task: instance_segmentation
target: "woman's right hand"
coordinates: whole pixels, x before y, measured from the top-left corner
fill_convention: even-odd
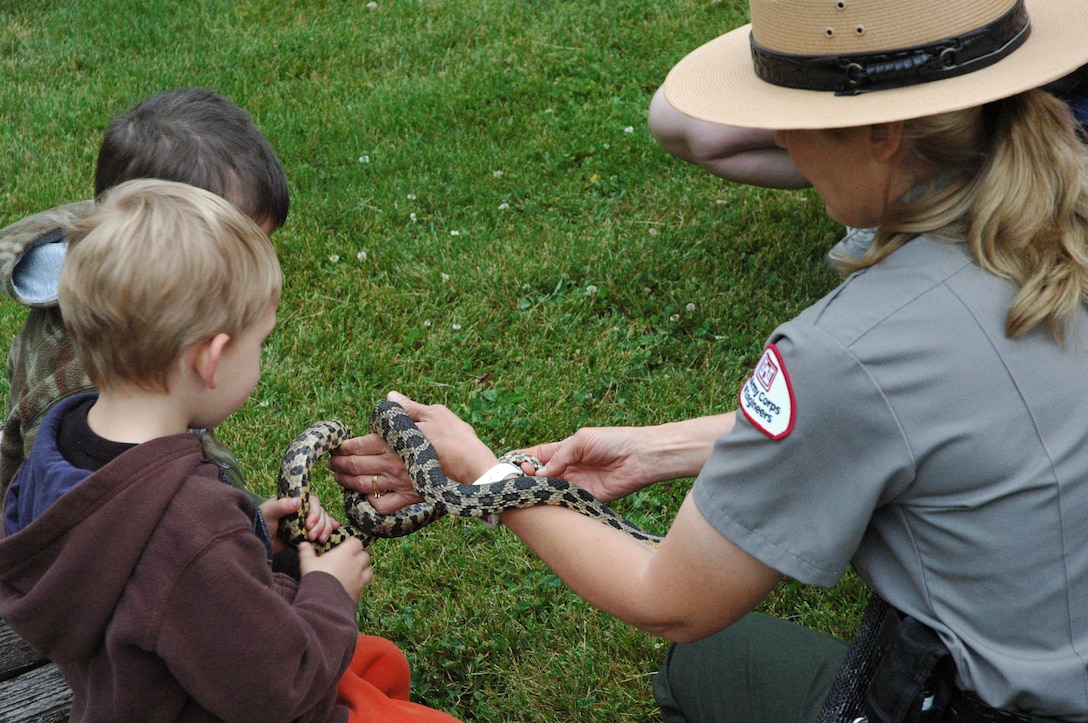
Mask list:
[[[602,501],[609,502],[628,495],[656,482],[696,476],[710,456],[715,439],[731,430],[735,421],[735,411],[646,427],[613,427],[583,428],[562,441],[539,445],[523,451],[536,457],[545,464],[535,475],[561,477],[585,489]],[[529,465],[523,465],[523,470],[529,472]]]
[[[641,450],[647,448],[637,442],[644,429],[635,427],[580,428],[575,434],[561,441],[536,446],[523,451],[539,459],[544,465],[541,469],[531,473],[540,476],[561,477],[585,489],[602,501],[609,502],[631,494],[656,481]]]

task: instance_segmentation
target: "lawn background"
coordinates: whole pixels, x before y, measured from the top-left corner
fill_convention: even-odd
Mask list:
[[[279,456],[291,437],[314,420],[336,416],[362,431],[369,408],[391,389],[450,407],[473,422],[484,440],[500,451],[564,437],[582,425],[651,424],[733,409],[736,393],[777,322],[790,318],[837,283],[823,257],[840,233],[813,192],[779,192],[728,184],[669,156],[656,145],[644,122],[649,99],[672,65],[695,46],[746,21],[743,2],[624,0],[446,0],[249,0],[192,2],[0,0],[0,224],[92,194],[94,161],[103,129],[113,116],[160,89],[192,85],[212,87],[249,110],[282,159],[292,190],[291,219],[274,237],[287,276],[279,323],[267,346],[262,380],[250,402],[219,429],[257,489],[272,493]],[[443,520],[411,537],[372,545],[376,577],[360,605],[360,629],[394,639],[410,655],[415,698],[470,721],[657,721],[649,685],[665,643],[599,613],[572,594],[509,533],[463,520]],[[839,635],[850,636],[866,592],[853,576],[830,592],[784,583],[762,609]],[[691,483],[687,480],[656,486],[615,506],[648,528],[663,532]],[[9,301],[0,304],[0,335],[13,339],[26,311]],[[335,493],[322,477],[323,498],[335,510]]]

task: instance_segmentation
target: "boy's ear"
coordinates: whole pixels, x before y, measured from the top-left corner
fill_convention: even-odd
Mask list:
[[[210,390],[218,387],[217,373],[218,365],[223,355],[225,349],[230,340],[230,336],[225,333],[219,333],[210,339],[200,342],[194,346],[192,369]]]

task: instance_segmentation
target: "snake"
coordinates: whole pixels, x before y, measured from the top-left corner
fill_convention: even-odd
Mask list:
[[[372,506],[364,493],[344,488],[342,495],[346,520],[325,542],[314,542],[314,548],[320,554],[352,537],[358,537],[365,547],[378,538],[394,538],[410,534],[446,515],[483,518],[509,510],[544,505],[566,507],[621,531],[634,539],[654,547],[660,544],[662,537],[646,531],[628,520],[584,489],[562,478],[524,475],[484,484],[462,484],[450,479],[442,470],[436,449],[399,403],[384,401],[374,406],[369,419],[369,429],[380,436],[402,459],[417,492],[424,501],[410,505],[390,514],[382,514]],[[279,497],[301,497],[300,510],[281,518],[278,529],[282,539],[294,546],[307,539],[303,523],[308,515],[312,469],[319,459],[341,445],[353,433],[345,423],[335,420],[323,420],[314,423],[292,440],[283,456],[278,481]],[[539,460],[520,452],[508,452],[498,459],[519,466],[527,461],[537,469],[541,467]]]

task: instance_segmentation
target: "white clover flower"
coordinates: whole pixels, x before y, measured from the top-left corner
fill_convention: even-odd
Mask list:
[[[597,294],[599,290],[597,286],[592,284],[585,287],[585,294],[588,296],[592,296]]]
[[[360,250],[356,255],[357,260],[362,261],[366,261],[368,257],[366,250]]]
[[[429,329],[431,328],[432,324],[433,323],[429,320],[425,320],[423,323],[424,328]]]
[[[693,302],[688,302],[690,303],[687,303],[685,308],[689,312],[694,312],[696,308],[696,306]]]
[[[441,272],[441,279],[443,283],[449,282],[451,278],[449,274],[443,272],[442,274]]]
[[[457,323],[453,323],[451,328],[455,331],[460,331],[462,328],[461,324]]]
[[[509,203],[503,202],[505,203],[501,203],[498,207],[499,210],[508,210],[510,207]]]
[[[412,212],[409,217],[411,222],[414,223],[418,220],[417,219],[416,213]]]
[[[358,162],[360,163],[367,164],[371,162],[370,156],[366,154],[359,156]]]
[[[628,126],[624,128],[624,133],[629,134],[633,134],[634,132],[634,127],[632,126]]]
[[[658,229],[652,227],[648,229],[648,231],[649,235],[654,236],[658,235]]]
[[[716,205],[724,205],[728,203],[729,202],[725,199],[717,199],[715,202]]]
[[[407,195],[407,199],[413,201],[417,199],[417,195],[410,193],[408,194]]]
[[[452,236],[456,237],[460,235],[460,231],[456,230],[451,230],[450,232],[450,236]]]
[[[379,7],[378,6],[377,2],[375,2],[371,1],[366,4],[366,8],[370,10],[375,10]]]
[[[671,322],[675,322],[679,320],[679,314],[678,314],[673,313],[669,318],[670,323]]]
[[[492,174],[494,178],[500,178],[504,175],[504,171],[500,170],[496,170],[492,172]]]
[[[333,254],[328,257],[328,258],[330,262],[334,264],[339,263],[341,257],[337,254]]]

